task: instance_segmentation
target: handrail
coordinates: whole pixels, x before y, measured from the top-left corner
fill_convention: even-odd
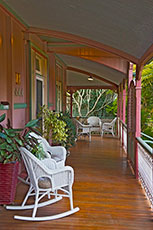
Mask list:
[[[141,135],[150,139],[150,140],[144,140],[144,141],[149,143],[153,143],[153,139],[151,136],[147,135],[146,134],[141,132]],[[151,139],[152,141],[150,141]]]
[[[145,134],[141,132],[141,135],[148,138],[149,139],[151,140],[144,140],[140,137],[138,137],[136,138],[141,145],[152,155],[153,155],[153,148],[149,147],[151,146],[146,143],[149,143],[153,144],[153,138],[148,135]],[[118,118],[120,122],[121,122],[123,126],[127,128],[127,124],[126,124],[121,120]]]
[[[126,124],[121,120],[118,118],[119,120],[125,128],[127,128],[127,124]]]
[[[153,156],[153,148],[152,148],[140,137],[135,138],[137,139],[137,140],[142,146],[143,147]]]

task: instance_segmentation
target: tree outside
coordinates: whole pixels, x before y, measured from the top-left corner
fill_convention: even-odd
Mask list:
[[[102,89],[96,89],[98,90],[92,89],[84,89],[76,91],[73,95],[73,117],[88,117],[93,115],[96,116],[103,118],[112,118],[117,115],[117,94],[114,92],[110,90]],[[150,136],[153,136],[153,61],[150,62],[150,63],[144,66],[142,73],[142,87],[141,108],[141,128],[142,132]],[[68,101],[67,106],[67,111],[70,111],[70,102],[68,97],[67,96]],[[135,72],[135,64],[134,66],[134,74]]]
[[[117,111],[117,107],[116,105],[115,107],[115,102],[117,106],[117,94],[113,91],[111,90],[101,89],[82,89],[73,93],[73,117],[78,117],[76,116],[82,117],[97,116],[103,118],[113,118],[115,114],[116,116]],[[70,111],[70,106],[68,102],[67,111]]]
[[[142,104],[141,111],[141,124],[142,132],[150,136],[153,136],[153,61],[148,64],[144,66],[144,68],[142,72],[142,99],[141,106]]]
[[[153,136],[153,61],[149,62],[151,63],[145,65],[142,71],[141,90],[141,131],[146,134],[150,136]],[[136,69],[136,65],[134,65],[133,72],[135,76]]]

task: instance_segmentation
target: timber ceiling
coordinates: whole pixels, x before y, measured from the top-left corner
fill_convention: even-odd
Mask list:
[[[148,54],[152,53],[153,33],[153,1],[149,0],[130,0],[126,1],[120,0],[93,0],[38,0],[3,0],[1,4],[6,7],[25,22],[28,26],[28,31],[38,35],[40,39],[47,42],[48,52],[55,52],[65,62],[68,68],[68,83],[73,84],[73,79],[78,78],[78,85],[85,84],[84,74],[78,71],[74,75],[74,69],[90,73],[107,80],[114,84],[119,85],[123,79],[127,77],[127,68],[129,62],[140,64],[145,60],[148,50]],[[103,82],[96,79],[95,84],[99,85]],[[70,71],[71,67],[73,67],[73,71]],[[105,80],[102,85],[106,85]]]

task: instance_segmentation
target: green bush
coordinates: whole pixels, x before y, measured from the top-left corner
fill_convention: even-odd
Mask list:
[[[69,113],[65,112],[66,113],[60,113],[59,119],[65,122],[66,124],[66,128],[67,132],[66,130],[67,137],[66,146],[65,145],[66,149],[68,149],[73,146],[75,145],[76,135],[76,127],[73,121],[70,117]]]
[[[45,105],[41,107],[40,112],[38,116],[42,119],[42,121],[40,125],[40,130],[43,136],[48,140],[52,140],[52,143],[55,144],[59,144],[65,146],[66,146],[67,138],[67,134],[66,123],[62,120],[59,119],[60,116],[59,113],[56,113],[50,110],[49,110]]]
[[[38,151],[39,152],[38,156],[40,155],[40,151],[39,144],[36,139],[31,137],[29,134],[32,130],[33,127],[37,125],[38,119],[34,119],[36,120],[29,121],[25,126],[23,129],[14,129],[9,126],[7,126],[5,127],[4,125],[0,124],[0,163],[4,163],[4,164],[9,162],[18,161],[20,160],[20,152],[19,147],[26,147],[29,151],[33,152],[33,154],[37,156]],[[0,123],[4,121],[6,117],[6,115],[4,114],[0,116]]]

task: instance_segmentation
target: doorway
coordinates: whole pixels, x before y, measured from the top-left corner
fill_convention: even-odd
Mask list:
[[[40,111],[41,106],[44,104],[44,81],[42,77],[36,76],[36,117],[37,117]]]

